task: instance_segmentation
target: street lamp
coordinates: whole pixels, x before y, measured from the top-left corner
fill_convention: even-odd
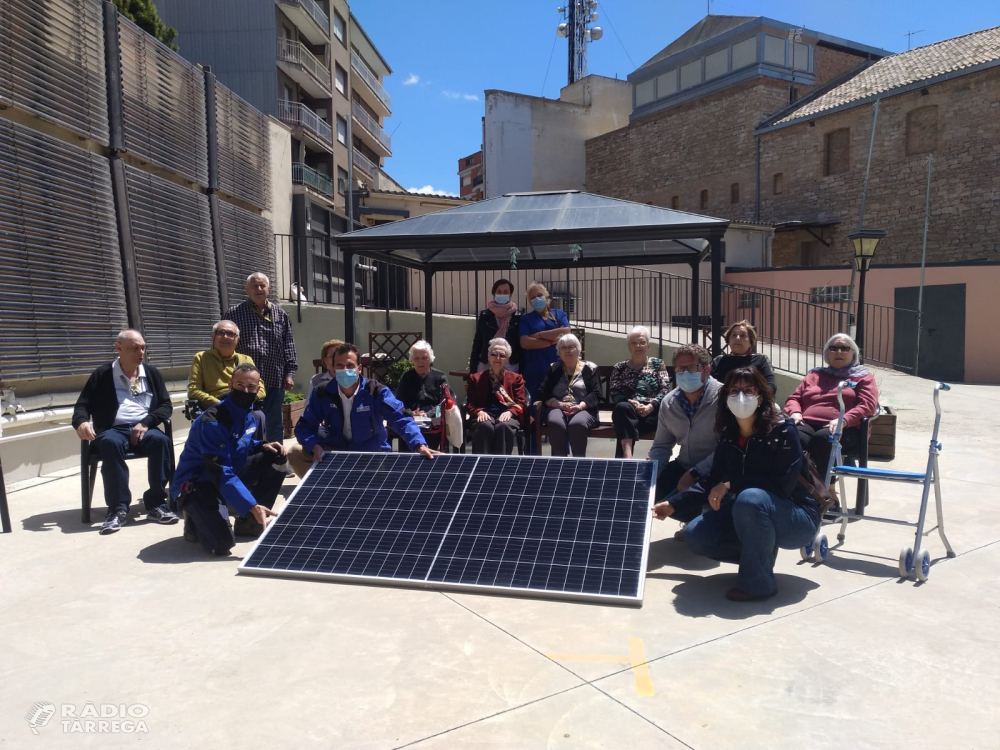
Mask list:
[[[881,230],[862,229],[847,234],[854,246],[854,260],[855,268],[860,274],[859,288],[858,292],[855,341],[861,353],[861,357],[863,362],[864,330],[865,278],[880,240],[886,236],[886,232]]]

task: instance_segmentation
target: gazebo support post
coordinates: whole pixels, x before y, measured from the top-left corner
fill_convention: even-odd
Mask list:
[[[722,334],[722,272],[721,268],[722,256],[722,238],[717,236],[710,239],[711,251],[711,295],[712,321],[711,325],[712,333],[712,356],[719,356],[722,352],[721,342]]]
[[[424,270],[424,292],[425,314],[425,327],[424,338],[428,343],[433,344],[433,335],[432,331],[433,323],[433,277],[435,272],[432,270]]]
[[[343,250],[343,259],[344,294],[345,316],[345,327],[344,338],[346,342],[357,344],[356,337],[356,309],[355,286],[355,253],[348,250]]]
[[[691,321],[692,343],[699,343],[700,323],[700,264],[696,257],[691,263]]]

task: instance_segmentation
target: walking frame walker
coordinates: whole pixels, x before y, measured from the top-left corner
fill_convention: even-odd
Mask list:
[[[842,505],[840,510],[827,512],[823,518],[835,517],[834,524],[839,522],[838,545],[844,542],[850,519],[870,521],[916,527],[914,546],[904,546],[899,555],[899,573],[901,578],[915,577],[918,581],[927,581],[932,558],[928,549],[922,547],[922,539],[936,529],[950,558],[957,557],[945,534],[944,528],[938,459],[942,446],[938,439],[941,416],[939,392],[950,390],[950,385],[940,382],[935,385],[933,394],[935,417],[926,470],[922,473],[885,469],[844,465],[840,441],[843,428],[845,408],[842,393],[844,386],[856,387],[856,382],[843,381],[838,384],[837,394],[840,410],[835,431],[829,438],[833,445],[825,475],[825,483],[828,488],[833,480],[838,481],[841,498],[845,498],[843,477],[853,477],[859,479],[900,482],[924,485],[918,519],[914,522],[855,514]],[[821,525],[811,543],[800,550],[802,559],[824,562],[831,550]],[[931,484],[934,489],[937,525],[924,531]]]

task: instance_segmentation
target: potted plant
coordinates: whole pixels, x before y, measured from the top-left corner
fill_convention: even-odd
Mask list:
[[[286,391],[284,397],[282,408],[283,416],[284,436],[286,439],[292,437],[295,426],[305,408],[306,402],[305,397],[302,393]]]

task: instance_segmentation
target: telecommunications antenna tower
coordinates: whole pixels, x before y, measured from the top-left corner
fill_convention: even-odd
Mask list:
[[[568,4],[557,9],[565,20],[556,27],[557,36],[568,38],[568,85],[587,75],[587,47],[590,42],[599,40],[603,35],[603,29],[599,26],[589,26],[598,20],[597,7],[597,0],[570,0]]]

